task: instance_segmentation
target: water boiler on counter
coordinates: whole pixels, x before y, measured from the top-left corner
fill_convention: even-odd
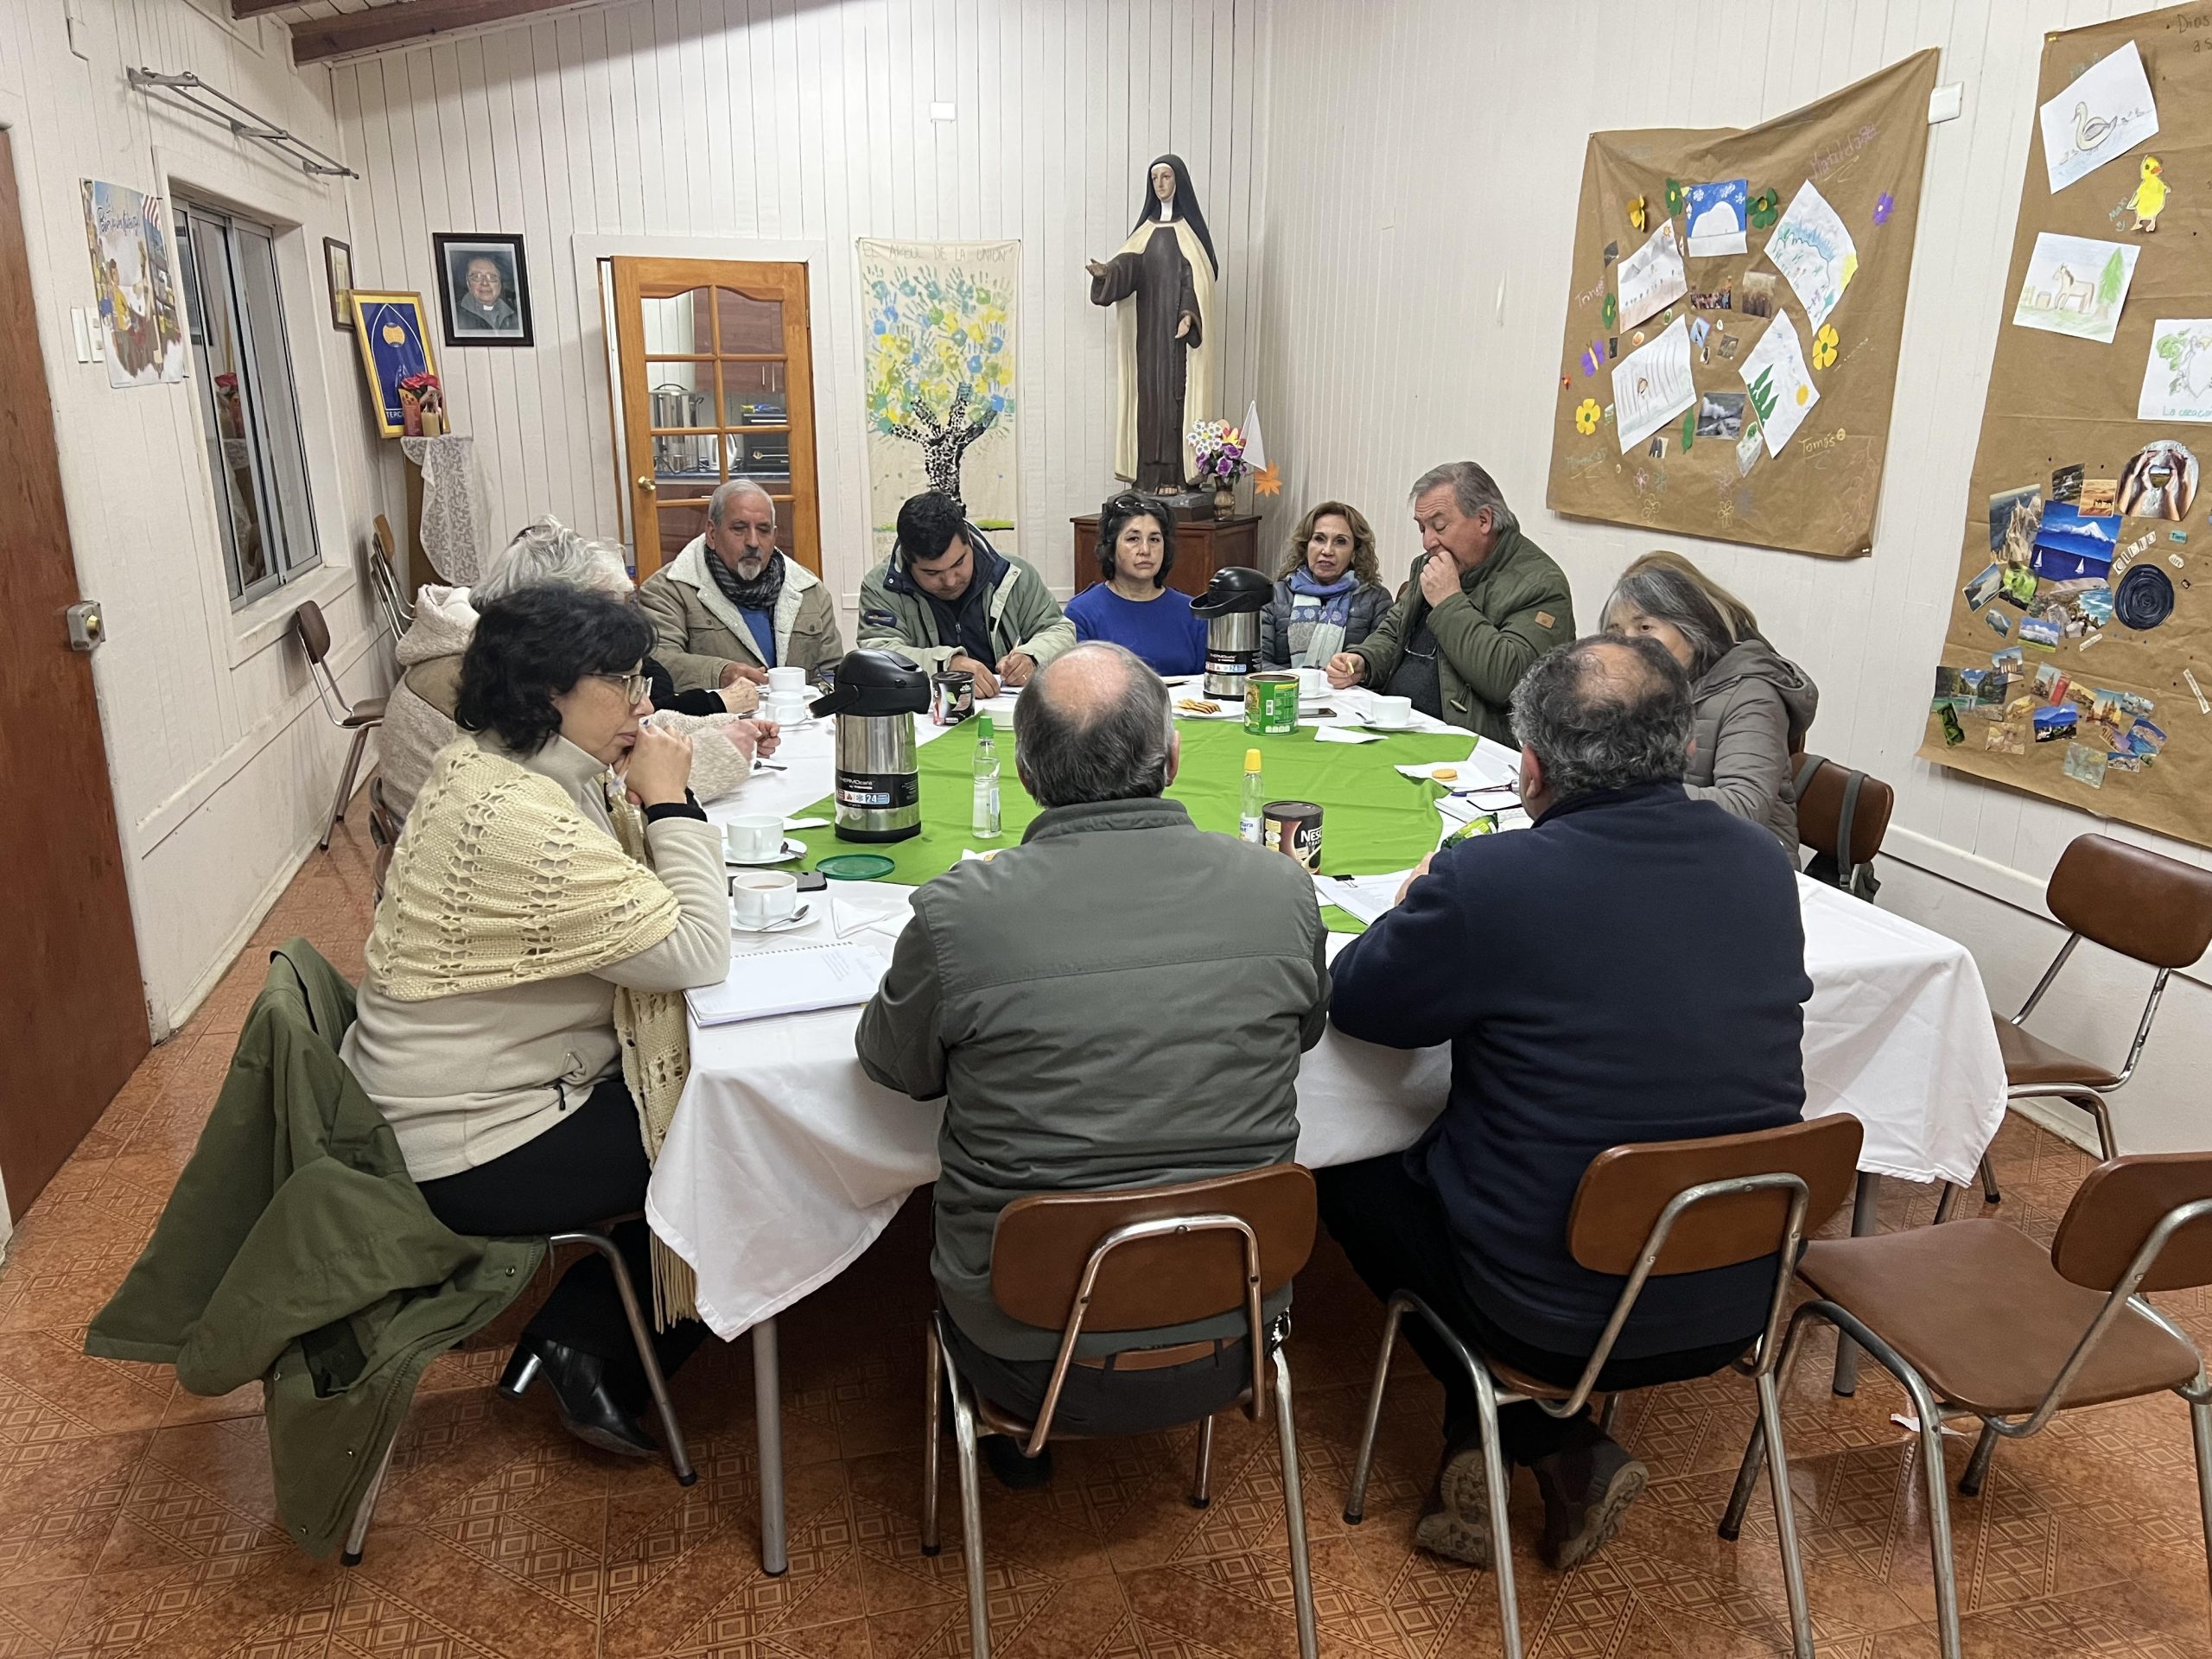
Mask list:
[[[814,716],[836,715],[835,782],[835,835],[841,840],[865,842],[893,842],[920,833],[921,814],[913,716],[928,709],[930,683],[927,672],[904,658],[885,651],[864,649],[849,652],[837,663],[833,687],[810,706]]]
[[[1260,614],[1273,596],[1274,584],[1259,569],[1232,565],[1215,571],[1205,592],[1192,602],[1192,613],[1207,620],[1204,690],[1209,696],[1243,699],[1248,677],[1259,669]]]

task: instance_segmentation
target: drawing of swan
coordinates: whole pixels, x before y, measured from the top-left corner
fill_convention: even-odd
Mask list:
[[[2090,116],[2087,103],[2078,101],[2074,113],[2074,139],[2075,150],[2085,153],[2095,149],[2109,137],[2116,124],[2113,118]]]

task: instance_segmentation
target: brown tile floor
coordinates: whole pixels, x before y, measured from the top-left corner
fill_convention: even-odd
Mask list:
[[[933,1560],[918,1552],[919,1329],[928,1293],[918,1205],[854,1269],[785,1319],[791,1572],[779,1581],[759,1573],[751,1393],[743,1350],[713,1347],[679,1379],[678,1401],[702,1478],[685,1492],[659,1468],[604,1458],[568,1439],[541,1396],[514,1408],[490,1392],[516,1319],[434,1366],[402,1437],[365,1565],[353,1572],[304,1559],[276,1525],[255,1393],[206,1401],[179,1392],[165,1370],[84,1358],[81,1331],[142,1247],[215,1090],[273,941],[301,932],[353,975],[369,917],[365,838],[355,830],[308,863],[188,1030],[150,1057],[17,1230],[0,1280],[0,1659],[52,1655],[442,1656],[723,1655],[780,1659],[948,1659],[968,1647],[957,1542]],[[1294,1654],[1273,1436],[1232,1418],[1218,1433],[1214,1505],[1198,1513],[1181,1499],[1192,1435],[1065,1446],[1050,1490],[986,1497],[995,1637],[1005,1659],[1249,1659]],[[1983,1497],[1954,1503],[1970,1653],[2026,1659],[2070,1654],[2183,1656],[2208,1652],[2207,1582],[2183,1408],[2171,1398],[2071,1414],[2036,1440],[2004,1448]],[[1654,1478],[1616,1543],[1573,1573],[1554,1575],[1521,1552],[1522,1615],[1531,1655],[1726,1658],[1787,1651],[1770,1510],[1762,1496],[1740,1547],[1713,1533],[1751,1417],[1745,1386],[1715,1380],[1636,1396],[1620,1428]],[[1469,1659],[1499,1649],[1490,1579],[1413,1553],[1410,1522],[1433,1466],[1437,1390],[1408,1363],[1392,1395],[1367,1522],[1347,1529],[1339,1516],[1378,1313],[1327,1245],[1301,1283],[1294,1359],[1323,1644],[1332,1656]],[[1825,1345],[1808,1352],[1786,1408],[1820,1651],[1838,1659],[1933,1656],[1931,1580],[1914,1441],[1889,1418],[1903,1398],[1872,1368],[1855,1402],[1828,1394]],[[1998,1142],[2005,1217],[2046,1239],[2087,1164],[2076,1151],[2018,1122]],[[1931,1197],[1897,1189],[1888,1224],[1924,1222]],[[2199,1337],[2212,1336],[2212,1303],[2190,1296],[2172,1304]],[[1525,1478],[1516,1493],[1516,1534],[1527,1536],[1537,1507]]]

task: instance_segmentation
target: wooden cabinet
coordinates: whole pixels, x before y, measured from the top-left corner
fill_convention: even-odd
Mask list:
[[[1268,570],[1274,561],[1262,554],[1258,543],[1258,516],[1219,520],[1208,518],[1178,520],[1174,525],[1174,562],[1168,585],[1194,597],[1204,592],[1214,573],[1220,569],[1241,565]],[[1073,591],[1079,592],[1101,581],[1096,554],[1101,518],[1095,515],[1072,518]]]

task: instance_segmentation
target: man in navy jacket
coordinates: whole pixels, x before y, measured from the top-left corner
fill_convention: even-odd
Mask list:
[[[1531,666],[1512,697],[1529,831],[1467,840],[1425,861],[1390,911],[1335,959],[1331,1019],[1351,1037],[1403,1049],[1452,1044],[1451,1095],[1432,1130],[1410,1152],[1319,1172],[1324,1220],[1376,1294],[1413,1289],[1475,1348],[1542,1379],[1572,1384],[1592,1351],[1624,1281],[1580,1268],[1567,1251],[1567,1218],[1581,1174],[1597,1154],[1617,1144],[1761,1131],[1802,1115],[1802,1005],[1810,994],[1793,868],[1771,834],[1681,790],[1692,720],[1688,683],[1669,655],[1650,640],[1601,635],[1559,648]],[[1598,1386],[1608,1389],[1711,1374],[1743,1352],[1763,1324],[1777,1263],[1762,1262],[1649,1281]],[[1542,1554],[1555,1567],[1573,1565],[1610,1536],[1644,1483],[1644,1468],[1586,1417],[1563,1422],[1524,1402],[1500,1414],[1503,1454],[1533,1468],[1547,1507]],[[1446,1389],[1446,1458],[1416,1541],[1432,1551],[1486,1567],[1491,1553],[1473,1395],[1459,1369],[1421,1321],[1408,1320],[1405,1333]]]

